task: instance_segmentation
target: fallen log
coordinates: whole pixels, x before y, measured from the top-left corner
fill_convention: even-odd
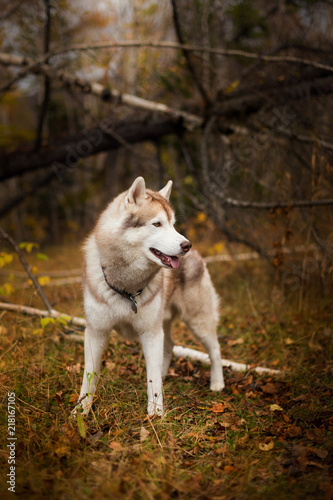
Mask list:
[[[65,320],[69,324],[77,326],[86,327],[86,319],[68,315],[57,311],[53,309],[50,310],[52,311],[44,310],[27,306],[9,303],[4,302],[0,302],[0,309],[5,310],[21,313],[34,316],[47,317],[51,317],[55,319],[61,318]]]
[[[183,358],[187,357],[194,361],[199,361],[206,365],[210,365],[210,359],[208,354],[206,353],[189,348],[181,347],[183,346],[176,345],[173,349],[173,354],[178,358]],[[252,370],[261,373],[277,374],[281,373],[280,371],[263,367],[251,367],[251,365],[240,363],[225,359],[222,359],[222,365],[225,367],[229,367],[235,371],[247,371]]]
[[[72,316],[62,313],[52,309],[51,312],[27,306],[14,304],[10,303],[0,302],[0,309],[10,311],[17,312],[34,316],[60,318],[66,321],[69,325],[71,324],[77,326],[86,327],[86,322],[84,318]],[[194,361],[199,361],[209,366],[210,362],[209,355],[200,351],[178,345],[173,347],[173,354],[178,358],[183,358],[187,357]],[[251,365],[240,363],[225,359],[222,359],[222,365],[230,368],[236,371],[247,371],[252,370],[258,373],[278,374],[282,373],[280,371],[263,367],[251,367]],[[65,337],[77,341],[84,341],[84,335],[73,334],[69,334]]]

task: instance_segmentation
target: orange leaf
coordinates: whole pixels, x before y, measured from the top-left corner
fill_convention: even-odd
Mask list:
[[[234,472],[236,470],[235,467],[234,467],[230,465],[226,465],[224,468],[224,471],[229,474],[232,472]]]
[[[211,411],[217,413],[223,413],[225,409],[224,405],[222,403],[218,403],[216,404],[211,407]]]
[[[114,441],[109,444],[109,448],[110,448],[115,451],[122,451],[123,449],[122,445],[118,442]]]
[[[218,448],[216,451],[217,454],[225,454],[227,451],[227,445],[223,445],[223,446]]]
[[[273,384],[269,382],[260,388],[266,393],[271,394],[276,394],[278,391],[274,384]]]

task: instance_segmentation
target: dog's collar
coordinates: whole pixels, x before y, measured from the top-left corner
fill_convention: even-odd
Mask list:
[[[130,293],[123,290],[120,290],[113,286],[109,283],[105,274],[105,269],[106,268],[102,267],[103,274],[106,282],[109,287],[114,291],[120,295],[126,298],[131,301],[131,308],[136,315],[137,313],[137,302],[136,297],[140,295],[142,293],[143,289],[140,290],[134,294],[130,294]]]

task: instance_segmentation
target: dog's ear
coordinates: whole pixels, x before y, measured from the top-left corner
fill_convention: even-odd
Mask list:
[[[165,187],[159,191],[160,195],[164,197],[168,202],[169,200],[173,183],[171,180],[169,180]]]
[[[146,197],[146,193],[145,182],[143,178],[142,177],[138,177],[133,183],[128,192],[125,201],[126,206],[133,205],[131,206],[135,205],[140,206],[143,202]]]

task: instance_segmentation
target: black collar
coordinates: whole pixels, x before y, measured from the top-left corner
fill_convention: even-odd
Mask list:
[[[120,295],[126,298],[131,301],[131,308],[136,315],[137,311],[137,304],[136,297],[140,295],[142,293],[143,289],[140,290],[134,294],[130,294],[130,293],[123,290],[120,290],[111,285],[110,284],[107,279],[105,273],[105,269],[106,268],[102,267],[103,274],[106,282],[109,287],[114,291]]]

